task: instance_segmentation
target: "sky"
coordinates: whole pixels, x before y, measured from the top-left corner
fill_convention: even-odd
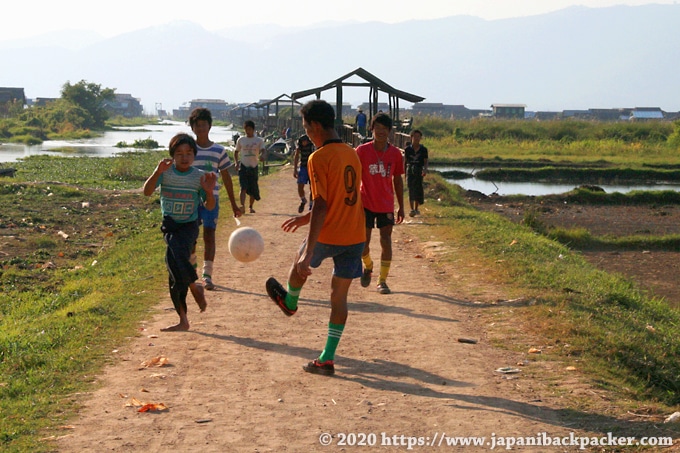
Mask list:
[[[92,30],[107,38],[131,31],[164,24],[176,20],[186,20],[200,24],[209,32],[235,26],[258,24],[279,24],[285,26],[304,26],[329,21],[349,21],[398,23],[414,19],[430,19],[460,15],[468,15],[490,20],[542,14],[577,5],[595,8],[619,5],[672,4],[678,0],[420,0],[343,0],[339,8],[337,3],[324,0],[249,0],[242,2],[227,2],[223,0],[201,0],[192,2],[187,0],[124,0],[96,2],[89,0],[19,0],[5,3],[2,8],[4,18],[0,30],[0,42],[41,35],[50,32],[66,30]]]

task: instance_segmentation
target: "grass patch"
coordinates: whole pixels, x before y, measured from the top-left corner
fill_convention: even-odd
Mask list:
[[[90,390],[93,378],[112,357],[111,351],[136,334],[136,327],[155,305],[166,280],[163,259],[164,244],[158,230],[160,214],[157,197],[145,198],[139,192],[100,190],[101,187],[116,189],[139,188],[155,166],[161,155],[144,155],[140,153],[124,158],[61,158],[38,156],[16,163],[17,177],[0,181],[0,202],[3,206],[0,228],[4,242],[0,259],[0,416],[0,450],[9,452],[52,451],[52,447],[41,439],[57,433],[55,429],[77,413],[77,403],[71,395]]]
[[[581,228],[570,229],[560,228],[551,228],[542,232],[548,237],[554,240],[566,245],[572,249],[579,250],[599,250],[603,251],[628,250],[643,250],[680,251],[680,235],[652,236],[645,235],[619,236],[598,236],[592,235],[588,230]]]
[[[39,440],[49,434],[75,414],[77,403],[70,395],[89,390],[93,376],[112,358],[111,351],[135,333],[138,322],[149,314],[149,310],[157,301],[157,289],[162,287],[163,275],[162,260],[149,260],[147,256],[162,256],[163,246],[156,231],[151,230],[119,242],[116,246],[99,253],[93,259],[73,260],[82,263],[71,268],[50,269],[37,286],[31,273],[44,271],[27,269],[3,275],[0,304],[3,308],[0,320],[0,411],[3,415],[0,421],[0,445],[3,451],[52,451],[50,447]]]
[[[167,150],[163,151],[142,151],[121,153],[116,156],[108,158],[81,156],[81,157],[31,156],[16,164],[17,171],[16,178],[24,181],[61,182],[78,185],[84,187],[100,189],[139,189],[161,159],[168,156]]]
[[[131,145],[126,142],[122,141],[123,142],[118,142],[115,146],[119,148],[124,148],[147,149],[156,149],[160,147],[157,141],[152,139],[150,137],[146,139],[136,139]]]

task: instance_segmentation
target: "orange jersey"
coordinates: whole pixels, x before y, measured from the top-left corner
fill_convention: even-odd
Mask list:
[[[331,142],[318,149],[309,156],[308,165],[312,195],[313,200],[320,196],[327,202],[327,213],[318,240],[322,243],[332,245],[351,245],[365,242],[366,238],[365,220],[363,207],[360,194],[361,172],[361,164],[355,150],[347,144]]]

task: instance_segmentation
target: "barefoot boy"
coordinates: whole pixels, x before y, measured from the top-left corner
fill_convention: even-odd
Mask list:
[[[202,199],[207,210],[212,210],[216,204],[213,192],[217,177],[213,171],[207,173],[192,166],[197,152],[196,142],[189,134],[179,133],[172,138],[169,145],[170,158],[162,159],[144,184],[143,191],[145,196],[152,195],[156,187],[160,186],[161,208],[163,219],[161,230],[167,245],[165,259],[169,275],[169,288],[172,301],[179,318],[179,323],[160,330],[163,331],[187,331],[190,326],[187,315],[186,299],[189,285],[199,279],[191,262],[191,253],[199,234],[198,211],[199,205]],[[199,307],[203,312],[207,306],[203,298],[199,303]]]

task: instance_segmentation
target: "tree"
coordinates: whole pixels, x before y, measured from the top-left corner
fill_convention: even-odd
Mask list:
[[[88,83],[84,80],[82,80],[72,86],[69,81],[63,85],[61,93],[62,99],[79,107],[87,113],[81,125],[84,128],[95,129],[99,129],[103,128],[108,117],[108,113],[104,108],[105,101],[115,99],[115,89],[107,88],[102,89],[100,84]]]

